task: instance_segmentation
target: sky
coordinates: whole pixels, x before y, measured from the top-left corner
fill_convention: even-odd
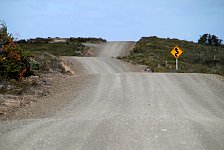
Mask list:
[[[24,39],[40,37],[99,37],[107,39],[109,41],[124,41],[131,40],[138,41],[141,37],[152,36],[156,36],[164,38],[176,38],[191,41],[197,41],[201,34],[208,33],[213,34],[224,40],[224,0],[0,0],[0,20],[2,20],[8,25],[8,31],[18,38],[20,39]]]

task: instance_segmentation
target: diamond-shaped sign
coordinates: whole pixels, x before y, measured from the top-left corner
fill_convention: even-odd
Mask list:
[[[171,52],[172,55],[177,59],[180,57],[183,52],[177,45]]]

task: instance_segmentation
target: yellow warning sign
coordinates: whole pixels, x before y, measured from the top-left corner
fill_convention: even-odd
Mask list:
[[[171,54],[177,59],[180,57],[183,52],[177,45],[172,51],[171,49]]]

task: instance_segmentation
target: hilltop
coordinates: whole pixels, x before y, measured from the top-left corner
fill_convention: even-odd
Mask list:
[[[166,38],[161,38],[154,36],[151,37],[144,37],[139,40],[136,44],[135,48],[131,52],[130,56],[125,57],[121,57],[120,59],[134,63],[139,64],[146,65],[150,68],[155,72],[175,72],[175,58],[169,53],[175,46],[179,46],[183,50],[183,54],[179,57],[179,72],[192,73],[206,73],[224,75],[224,45],[218,46],[211,46],[199,44],[183,40]]]

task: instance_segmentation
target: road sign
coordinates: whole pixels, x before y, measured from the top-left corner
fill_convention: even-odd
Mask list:
[[[183,52],[177,45],[172,51],[171,49],[171,53],[176,59],[176,69],[178,72],[178,59],[181,55]]]
[[[171,49],[171,54],[177,59],[180,57],[183,52],[177,45],[172,51]]]

